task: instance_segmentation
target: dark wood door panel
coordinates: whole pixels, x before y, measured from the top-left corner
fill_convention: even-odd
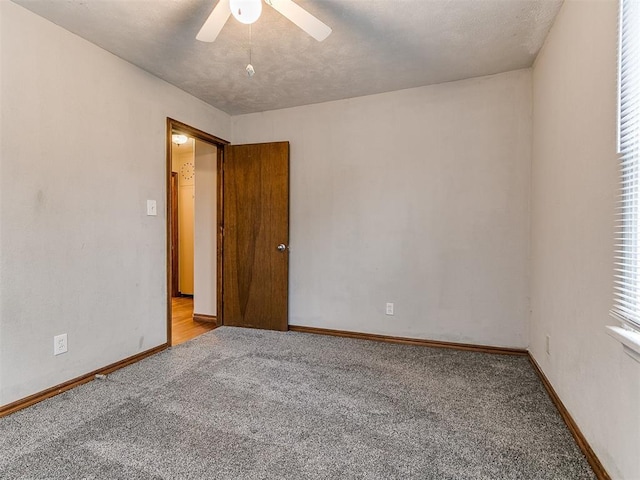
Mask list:
[[[274,143],[230,146],[225,147],[224,176],[224,206],[223,293],[224,324],[228,325],[280,330],[288,330],[288,249],[280,252],[277,247],[281,244],[288,245],[289,205],[289,142]]]

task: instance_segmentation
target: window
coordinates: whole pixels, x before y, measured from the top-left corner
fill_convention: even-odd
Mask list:
[[[611,314],[621,322],[622,327],[609,327],[609,333],[622,342],[629,354],[640,361],[640,301],[640,3],[636,0],[621,0],[620,7],[619,84],[618,150],[620,155],[621,187],[618,208],[618,226],[615,261],[614,302]]]

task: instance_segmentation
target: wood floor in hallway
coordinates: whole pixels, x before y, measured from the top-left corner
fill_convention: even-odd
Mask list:
[[[193,320],[193,297],[174,297],[172,300],[172,345],[177,345],[185,342],[200,335],[216,328],[216,324],[205,322],[197,322]]]

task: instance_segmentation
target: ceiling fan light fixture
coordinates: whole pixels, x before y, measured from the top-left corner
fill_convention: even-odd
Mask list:
[[[262,11],[262,0],[230,0],[230,9],[233,16],[242,23],[247,24],[251,24],[258,20]]]

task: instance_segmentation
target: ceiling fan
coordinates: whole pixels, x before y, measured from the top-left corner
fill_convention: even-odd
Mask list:
[[[231,14],[239,21],[246,24],[252,24],[258,19],[262,11],[262,0],[219,0],[217,4],[197,35],[195,39],[205,42],[214,42]],[[311,36],[318,41],[322,41],[330,35],[332,29],[291,0],[263,0],[268,4]]]

